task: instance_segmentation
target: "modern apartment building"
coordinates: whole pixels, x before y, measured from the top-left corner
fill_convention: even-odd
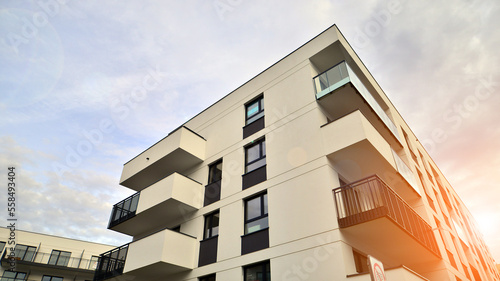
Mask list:
[[[495,264],[468,210],[341,33],[335,25],[323,32],[188,121],[146,150],[124,164],[120,184],[138,192],[113,206],[108,229],[133,236],[132,242],[102,254],[94,280],[248,281],[293,280],[370,280],[366,261],[368,254],[383,262],[387,280],[500,280]]]
[[[114,248],[114,246],[72,239],[32,232],[17,230],[12,234],[9,228],[0,227],[0,250],[1,258],[0,281],[57,281],[70,280],[77,281],[92,280],[97,264],[98,258],[100,253]],[[14,251],[10,252],[13,247]]]

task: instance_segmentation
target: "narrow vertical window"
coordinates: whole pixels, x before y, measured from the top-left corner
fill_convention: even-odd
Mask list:
[[[204,206],[211,204],[220,200],[221,187],[222,181],[222,158],[213,163],[209,165],[208,183],[205,187],[204,202]]]
[[[245,125],[243,128],[243,139],[244,139],[257,132],[265,128],[263,94],[255,99],[246,104],[245,105]]]
[[[252,198],[245,201],[245,226],[244,233],[247,234],[264,229],[268,228],[268,206],[267,193],[265,193]]]
[[[251,123],[264,116],[264,109],[263,96],[260,96],[260,97],[251,102],[246,105],[246,123],[247,125]]]
[[[245,148],[245,172],[247,173],[266,165],[266,150],[265,139],[263,139]]]
[[[248,266],[244,268],[244,281],[271,281],[270,269],[270,265],[269,261],[261,263],[254,265]]]
[[[221,180],[222,178],[222,159],[221,159],[216,162],[210,165],[209,168],[209,175],[208,184],[210,184]]]
[[[205,218],[204,239],[207,239],[213,237],[218,236],[219,226],[219,213],[218,211],[205,216]]]

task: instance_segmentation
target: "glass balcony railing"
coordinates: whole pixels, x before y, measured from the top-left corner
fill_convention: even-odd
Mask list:
[[[391,149],[396,165],[397,170],[402,177],[406,180],[419,195],[421,195],[414,175],[412,171],[406,164],[399,156],[395,151]]]
[[[140,192],[138,192],[133,195],[121,201],[113,206],[113,208],[108,226],[108,228],[111,228],[135,216],[139,200]]]
[[[114,277],[122,274],[125,266],[125,262],[127,255],[129,244],[124,245],[116,248],[104,253],[99,256],[97,267],[94,276],[94,281],[99,281]]]
[[[406,231],[427,248],[439,256],[439,250],[433,234],[431,226],[423,219],[395,192],[383,181],[378,176],[374,175],[334,189],[334,194],[337,210],[339,226],[343,228],[371,221],[378,218],[387,217]]]
[[[344,61],[313,78],[316,91],[316,98],[319,99],[346,84],[350,82],[357,90],[366,102],[401,144],[401,140],[396,126],[392,121],[358,77],[345,61]]]

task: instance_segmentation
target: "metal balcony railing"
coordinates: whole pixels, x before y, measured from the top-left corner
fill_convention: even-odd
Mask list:
[[[28,259],[19,257],[11,257],[17,261],[27,263],[33,263],[53,265],[58,266],[72,268],[83,269],[94,270],[96,265],[97,260],[86,259],[82,258],[74,257],[70,257],[55,255],[51,253],[36,252],[32,257]],[[11,258],[4,255],[4,259]]]
[[[383,217],[387,217],[398,225],[428,249],[440,257],[439,250],[430,225],[426,222],[397,194],[383,181],[378,176],[374,175],[364,179],[342,186],[333,190],[337,209],[339,226],[343,228],[359,224]]]
[[[138,192],[114,205],[112,211],[109,222],[108,228],[111,228],[135,216],[139,200],[140,192]]]
[[[123,274],[123,271],[128,250],[129,244],[124,245],[116,248],[104,253],[99,256],[97,267],[94,276],[94,281],[100,281],[117,276]]]

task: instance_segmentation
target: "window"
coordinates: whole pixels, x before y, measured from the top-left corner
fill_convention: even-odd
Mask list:
[[[221,180],[222,176],[222,159],[221,159],[216,162],[210,165],[209,168],[209,175],[208,184],[210,184]]]
[[[71,254],[71,252],[61,251],[57,250],[53,250],[49,259],[48,264],[53,265],[66,266],[68,265]]]
[[[263,96],[260,96],[260,97],[254,100],[246,105],[246,123],[247,125],[255,121],[263,116],[264,116],[264,111]]]
[[[96,256],[93,255],[90,260],[89,265],[89,269],[94,270],[98,267],[97,266],[99,258],[100,257]]]
[[[63,281],[63,278],[62,277],[58,277],[52,276],[44,275],[41,281]]]
[[[215,281],[216,279],[216,278],[215,274],[211,275],[202,277],[199,278],[199,281]]]
[[[255,265],[244,267],[244,281],[269,281],[271,280],[270,271],[270,265],[269,261]]]
[[[368,261],[367,256],[360,253],[354,250],[353,251],[353,255],[355,263],[356,271],[358,273],[365,273],[369,271],[368,265]]]
[[[218,236],[219,224],[219,213],[218,211],[205,216],[205,218],[204,239],[207,239],[216,236]]]
[[[263,140],[258,141],[250,146],[246,147],[245,150],[245,173],[247,173],[257,169],[265,165],[266,165],[266,158],[265,139],[261,139]]]
[[[265,193],[252,198],[245,201],[245,229],[244,233],[247,234],[267,228],[268,228],[268,206],[267,193]]]
[[[2,281],[6,280],[7,281],[22,281],[26,279],[27,275],[26,273],[13,271],[4,271],[1,279]]]
[[[29,246],[18,244],[17,244],[15,248],[15,257],[19,258],[21,260],[26,261],[30,261],[33,259],[36,249],[36,247]]]

